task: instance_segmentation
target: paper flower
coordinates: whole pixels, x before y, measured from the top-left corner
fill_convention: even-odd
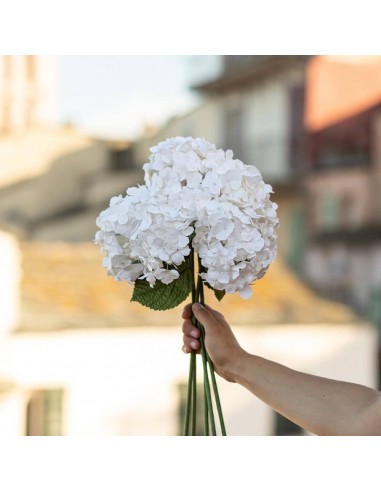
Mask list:
[[[106,255],[104,262],[109,274],[120,280],[133,284],[138,280],[146,280],[152,288],[159,280],[167,285],[180,277],[178,269],[193,250],[199,255],[203,269],[201,276],[207,285],[218,291],[229,293],[239,292],[244,299],[251,296],[251,284],[264,275],[276,255],[277,205],[270,200],[271,186],[265,184],[257,168],[233,158],[232,150],[225,151],[200,138],[175,137],[167,140],[150,149],[152,153],[148,162],[143,167],[145,174],[145,185],[128,189],[126,196],[113,197],[108,208],[99,215],[97,222],[99,229],[95,241],[100,244]]]

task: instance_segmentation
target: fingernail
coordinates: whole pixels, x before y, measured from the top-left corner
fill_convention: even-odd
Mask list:
[[[203,309],[203,308],[202,304],[198,303],[193,304],[194,307],[198,309]]]
[[[198,332],[196,330],[192,330],[194,331],[191,331],[191,336],[192,336],[196,338],[198,337]]]
[[[196,349],[197,347],[197,342],[193,341],[190,343],[190,344],[193,349]]]

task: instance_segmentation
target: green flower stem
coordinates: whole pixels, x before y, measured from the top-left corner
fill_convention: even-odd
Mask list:
[[[222,435],[226,436],[226,432],[224,424],[221,406],[214,371],[213,364],[207,352],[205,344],[205,330],[201,323],[192,315],[192,323],[200,329],[200,338],[201,350],[204,378],[204,435],[210,435],[210,430],[213,436],[217,436],[212,398],[211,385],[209,379],[209,372],[213,389]],[[190,358],[190,363],[185,414],[184,436],[196,435],[197,392],[197,376],[196,372],[197,368],[196,355],[196,351],[193,350]],[[192,279],[192,303],[199,302],[204,306],[204,293],[202,280],[198,273],[198,282],[195,282],[195,271],[194,252],[192,250],[188,260]],[[198,260],[199,273],[203,270],[199,257]]]
[[[190,435],[195,436],[196,434],[196,423],[197,401],[197,373],[196,352],[192,350],[191,357],[191,363],[193,363],[193,368],[194,366],[192,377],[192,434]]]
[[[189,437],[190,433],[189,432],[191,416],[191,410],[192,412],[192,426],[191,435],[195,434],[196,410],[195,402],[196,390],[196,352],[192,351],[190,358],[189,375],[188,377],[187,394],[184,424],[184,435]],[[194,303],[196,297],[194,275],[194,260],[193,249],[188,260],[192,278],[192,303]]]
[[[206,397],[207,409],[208,415],[210,419],[210,424],[212,435],[216,437],[216,431],[211,394],[209,379],[208,375],[207,362],[206,351],[203,334],[202,333],[200,337],[201,347],[201,351],[202,359],[204,374],[204,392]],[[198,322],[197,324],[201,330],[201,326]]]
[[[226,430],[224,422],[221,404],[216,380],[215,375],[213,364],[206,350],[207,363],[208,361],[212,383],[216,404],[221,430],[222,436],[226,436]],[[204,294],[203,285],[201,282],[200,297],[200,303],[205,306],[204,299]],[[200,258],[198,258],[199,270],[201,272],[203,267],[202,266]],[[201,325],[202,336],[205,337],[205,331],[203,326]]]
[[[192,436],[196,435],[196,427],[197,405],[197,366],[196,351],[192,349],[191,358],[191,363],[194,367],[192,375],[192,379],[188,382],[188,386],[191,385],[192,387]],[[192,247],[190,258],[190,264],[192,279],[192,303],[195,302],[196,296],[195,284],[194,277],[194,253]]]
[[[193,383],[192,385],[194,369],[195,365],[191,357],[189,369],[188,383],[187,390],[187,400],[185,412],[184,433],[185,436],[189,436],[190,413],[192,398],[192,393]]]
[[[208,393],[207,384],[205,381],[205,377],[207,377],[207,373],[204,368],[204,435],[209,435],[209,414]],[[192,303],[197,302],[201,299],[201,294],[203,297],[203,288],[202,283],[200,277],[197,283],[197,288],[195,289],[195,283],[193,284],[192,289],[192,294],[194,290],[195,290],[194,297],[192,297]],[[192,315],[192,322],[195,326],[199,326],[201,331],[201,326],[197,319]],[[192,261],[193,267],[194,272],[194,261],[193,250],[191,256],[193,257]],[[211,402],[211,394],[209,398]],[[210,394],[210,388],[209,391]]]
[[[218,389],[212,362],[208,354],[207,355],[207,360],[208,360],[211,377],[214,394],[216,403],[217,411],[218,413],[222,436],[226,436],[226,431],[223,417],[221,404],[220,401]]]
[[[214,372],[213,363],[208,353],[205,348],[206,359],[209,365],[209,370],[214,394],[214,398],[216,402],[217,411],[221,429],[221,434],[226,437],[226,431],[223,414],[222,413],[222,409],[221,405],[220,396],[218,392],[216,377]],[[200,329],[202,334],[202,338],[206,337],[205,336],[205,330],[203,326],[199,324]]]
[[[206,387],[204,384],[204,432],[205,436],[209,436],[209,415],[207,402]]]
[[[204,385],[204,422],[205,436],[209,436],[209,414],[207,400],[207,396],[206,385]],[[204,304],[204,295],[203,286],[201,283],[200,298],[200,302],[203,306]],[[203,327],[201,324],[200,328],[203,335],[205,338],[205,332]],[[200,260],[199,262],[199,267],[200,265]],[[207,357],[208,355],[206,351]]]
[[[210,426],[212,435],[216,437],[216,430],[211,392],[208,373],[207,362],[207,353],[205,345],[205,334],[204,329],[201,323],[197,321],[196,324],[200,330],[200,337],[201,351],[204,374],[204,393],[206,398],[207,410],[208,416],[210,420]],[[200,276],[198,276],[197,288],[196,292],[197,294],[196,298],[198,303],[203,299],[203,287],[202,280]],[[206,434],[206,427],[205,432]],[[205,413],[204,416],[205,419]]]

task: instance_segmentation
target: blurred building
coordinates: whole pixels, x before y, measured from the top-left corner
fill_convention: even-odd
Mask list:
[[[55,57],[34,55],[1,55],[0,60],[0,136],[12,131],[25,129],[38,124],[50,124],[57,123],[57,70]]]
[[[307,56],[254,56],[232,56],[206,57],[191,57],[190,66],[195,65],[195,73],[190,79],[194,82],[193,89],[203,96],[200,105],[188,114],[174,118],[152,135],[146,137],[133,144],[134,158],[137,166],[141,166],[147,159],[147,149],[165,138],[177,135],[204,137],[219,148],[232,149],[236,157],[246,163],[255,165],[261,172],[265,181],[270,183],[274,190],[273,200],[278,203],[281,226],[279,233],[279,246],[281,253],[285,255],[296,269],[301,270],[300,256],[304,246],[304,232],[301,223],[304,206],[300,179],[305,163],[306,142],[304,124],[304,106],[306,66],[311,57]]]
[[[214,298],[207,299],[208,304],[226,313],[244,347],[297,369],[323,376],[377,386],[375,333],[372,327],[344,305],[319,297],[293,273],[286,259],[299,269],[303,266],[302,253],[306,246],[303,227],[304,197],[301,186],[305,168],[305,132],[303,123],[306,70],[309,56],[229,56],[190,61],[198,66],[193,83],[201,98],[199,107],[170,121],[155,133],[148,133],[136,142],[104,142],[79,134],[75,128],[43,125],[39,119],[26,119],[21,126],[10,125],[0,135],[0,292],[0,435],[175,435],[181,433],[184,405],[184,390],[188,375],[188,360],[181,351],[181,306],[168,312],[157,313],[130,302],[131,288],[108,277],[101,265],[101,252],[91,241],[94,236],[96,215],[108,205],[110,197],[143,180],[141,165],[147,161],[150,146],[165,138],[180,135],[201,136],[223,148],[232,148],[237,158],[256,165],[274,189],[280,217],[280,254],[264,278],[254,286],[252,301],[243,301],[237,296],[226,296],[220,305]],[[278,415],[242,388],[219,380],[228,435],[301,434],[301,430]]]
[[[195,65],[198,84],[193,87],[202,97],[198,107],[186,114],[173,119],[153,134],[148,134],[132,144],[128,142],[109,142],[95,141],[80,134],[74,128],[30,128],[22,138],[12,135],[0,139],[0,216],[24,230],[27,236],[32,239],[81,241],[92,240],[95,232],[94,216],[107,206],[110,197],[125,192],[127,187],[143,181],[142,165],[147,161],[150,147],[159,141],[174,135],[202,136],[222,148],[231,148],[237,157],[258,167],[266,181],[272,184],[275,193],[273,198],[278,204],[281,223],[279,242],[281,252],[297,267],[304,238],[300,223],[302,207],[299,175],[303,166],[305,139],[303,124],[304,104],[306,56],[226,56],[215,57],[190,57],[190,66]]]
[[[264,178],[275,186],[288,184],[294,181],[295,173],[301,165],[304,132],[303,123],[303,113],[305,82],[305,68],[309,57],[303,56],[223,56],[223,70],[218,78],[194,86],[194,89],[200,92],[207,98],[218,102],[220,109],[220,137],[217,143],[226,148],[232,149],[236,156],[247,163],[254,163],[260,170]]]
[[[11,135],[0,140],[0,217],[20,230],[26,239],[56,241],[92,241],[96,232],[95,217],[108,205],[110,197],[125,192],[127,187],[142,179],[142,171],[132,167],[129,156],[128,143],[108,142],[95,140],[81,134],[74,128],[54,128],[32,129],[22,137]]]
[[[19,242],[11,232],[1,232],[0,237],[1,292],[7,294],[1,296],[0,339],[0,435],[179,435],[182,431],[189,358],[182,353],[181,306],[168,312],[157,313],[130,301],[131,287],[108,278],[101,266],[98,248],[93,244]],[[226,296],[220,305],[208,292],[207,303],[227,313],[239,340],[247,350],[314,374],[375,386],[375,335],[371,326],[362,322],[348,309],[338,304],[320,299],[278,262],[254,288],[253,302],[241,300],[238,295]],[[218,378],[228,435],[243,435],[303,434],[302,430],[277,414],[238,385],[232,385]],[[201,382],[201,367],[198,373]]]
[[[305,271],[310,281],[324,294],[353,306],[361,313],[367,315],[381,326],[381,204],[380,200],[381,180],[381,57],[319,57],[309,66],[308,105],[306,116],[306,124],[309,131],[309,153],[306,180],[306,203],[305,216],[308,233],[308,246],[305,257]]]
[[[224,67],[224,57],[220,55],[193,55],[184,57],[187,83],[189,87],[202,83],[213,80],[220,76]]]
[[[26,55],[28,56],[0,56],[0,218],[20,231],[24,238],[38,240],[91,241],[96,231],[95,218],[108,203],[111,196],[126,192],[126,188],[142,178],[142,171],[134,168],[128,142],[107,142],[94,139],[80,133],[75,127],[56,125],[58,68],[55,57]]]

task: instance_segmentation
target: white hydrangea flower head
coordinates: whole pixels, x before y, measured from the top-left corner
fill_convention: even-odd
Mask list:
[[[244,299],[251,296],[251,283],[263,276],[276,256],[278,219],[276,211],[277,205],[270,200],[271,186],[265,184],[257,168],[233,158],[232,150],[225,151],[201,138],[175,137],[162,142],[150,149],[152,153],[148,162],[143,166],[145,185],[128,189],[125,197],[120,196],[111,198],[110,206],[99,215],[96,223],[100,229],[96,235],[95,241],[100,244],[106,255],[104,262],[109,274],[116,278],[133,284],[138,278],[147,280],[153,288],[158,279],[166,285],[179,278],[178,268],[193,250],[200,256],[202,267],[201,278],[212,288],[230,293],[239,292]]]

